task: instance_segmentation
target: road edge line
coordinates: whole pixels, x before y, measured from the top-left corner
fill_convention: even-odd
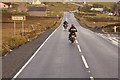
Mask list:
[[[40,44],[40,46],[31,57],[24,65],[14,76],[11,80],[13,80],[18,77],[18,76],[29,63],[36,55],[44,45],[50,38],[56,31],[60,26],[54,30],[50,35],[42,44],[41,46]]]

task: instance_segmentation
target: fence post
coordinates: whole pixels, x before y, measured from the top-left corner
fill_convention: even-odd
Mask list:
[[[117,32],[117,29],[116,31],[117,27],[115,25],[114,28],[114,32]]]

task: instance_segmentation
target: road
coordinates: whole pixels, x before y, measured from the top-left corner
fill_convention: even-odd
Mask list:
[[[72,4],[82,7],[84,6],[81,4],[71,2],[71,4]]]
[[[65,12],[64,15],[63,20],[61,24],[47,39],[40,47],[36,52],[22,68],[23,69],[20,69],[14,77],[15,78],[90,78],[91,80],[94,78],[118,78],[118,47],[105,39],[101,37],[94,32],[91,31],[80,26],[73,14],[74,13],[69,13]],[[76,27],[78,31],[77,34],[77,39],[75,43],[71,44],[69,40],[68,42],[68,37],[69,33],[68,31],[64,31],[62,25],[63,21],[64,21],[67,20],[69,24],[69,25],[74,24]]]

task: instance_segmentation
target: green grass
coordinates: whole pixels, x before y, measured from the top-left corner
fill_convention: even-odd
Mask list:
[[[115,2],[86,2],[89,4],[99,4],[105,6],[103,7],[108,7],[109,8],[113,5],[114,5]]]
[[[62,2],[45,2],[46,5],[42,6],[43,5],[37,5],[27,4],[28,7],[31,6],[46,7],[47,7],[47,11],[48,9],[47,14],[48,16],[53,17],[51,16],[56,17],[58,13],[59,16],[63,16],[63,12],[66,12],[77,9],[78,7],[78,6],[71,4],[67,3],[65,4]]]
[[[98,14],[95,16],[90,16],[88,15],[84,17],[93,17],[91,18],[100,17],[109,18],[107,17],[113,18],[115,16],[110,16],[103,14]]]
[[[5,55],[5,53],[10,51],[10,50],[20,46],[26,43],[27,41],[27,37],[23,37],[19,35],[17,35],[17,36],[9,38],[6,43],[3,43],[2,47],[3,51],[2,49],[2,55]]]
[[[96,17],[101,18],[99,17],[110,18],[119,18],[116,16],[110,16],[106,14],[103,14],[91,12],[81,12],[79,13],[86,14],[96,14],[96,16],[84,15],[84,17],[90,17],[95,18]]]
[[[46,5],[48,5],[47,9],[50,9],[51,11],[60,12],[66,11],[75,10],[77,7],[78,9],[78,6],[71,4],[68,3],[64,4],[61,2],[46,2]]]
[[[117,20],[111,19],[113,20],[109,19],[108,20],[108,16],[110,18],[114,18],[114,16],[101,15],[97,15],[97,18],[96,16],[91,18],[90,15],[88,18],[80,17],[80,15],[76,13],[75,12],[75,17],[78,19],[80,24],[84,27],[90,28],[91,29],[95,31],[101,31],[102,33],[102,30],[105,30],[106,32],[113,33],[113,26],[117,26],[118,27],[117,31],[119,31],[115,33],[120,33],[120,28],[119,23],[120,25],[119,20]],[[117,18],[116,16],[115,18]]]
[[[63,12],[66,12],[77,9],[78,7],[78,6],[71,4],[68,3],[64,4],[61,2],[46,2],[47,8],[49,10],[50,10],[47,14],[49,15],[47,16],[52,16],[56,17],[57,15],[62,16],[63,16]]]
[[[31,41],[37,37],[39,35],[44,32],[53,27],[54,24],[57,20],[57,18],[45,18],[39,17],[27,16],[27,18],[24,24],[25,30],[24,29],[25,33],[25,35],[23,38],[21,35],[21,22],[16,22],[16,35],[14,38],[13,33],[14,33],[13,30],[14,32],[13,27],[13,21],[11,21],[11,17],[12,13],[4,12],[3,11],[2,22],[3,22],[2,25],[2,45],[3,43],[2,48],[2,55],[6,54],[6,53],[11,51],[9,50],[13,50],[13,49],[18,47],[26,43],[27,41],[28,43],[27,39],[29,39]],[[31,28],[31,25],[33,25],[33,26],[35,30],[34,32]],[[19,13],[18,15],[20,15]]]
[[[63,16],[63,13],[57,12],[51,12],[53,13],[49,12],[48,11],[47,16],[56,17],[57,15],[62,16]]]
[[[53,28],[50,29],[54,30],[58,27],[59,27],[60,24],[63,18],[64,17],[61,17]]]

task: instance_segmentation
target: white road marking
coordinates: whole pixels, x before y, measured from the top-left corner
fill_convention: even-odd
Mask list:
[[[80,53],[79,55],[80,55],[84,64],[87,69],[88,69],[90,68],[89,67],[85,58],[81,52],[82,52],[80,46],[78,45],[78,41],[76,39],[77,46]],[[92,77],[90,77],[90,80],[94,80],[94,78]],[[88,73],[91,74],[91,71],[89,70]],[[73,15],[73,17],[74,17],[74,16]],[[78,22],[78,24],[79,24],[79,23]]]
[[[111,40],[113,44],[116,44],[114,45],[118,46],[118,42],[113,40]]]
[[[109,40],[115,45],[119,47],[118,43],[119,43],[117,39],[115,38],[108,37],[101,35],[103,34],[97,34],[107,40]]]
[[[87,71],[90,73],[92,71]]]
[[[94,80],[94,77],[90,77],[91,80]]]
[[[84,56],[81,54],[80,54],[82,58],[84,64],[86,68],[90,68],[89,67],[86,61]],[[79,45],[77,45],[78,49],[80,53],[82,52]],[[78,41],[76,39],[76,43],[78,43]]]
[[[81,51],[80,46],[78,45],[77,46],[80,53]]]
[[[44,42],[37,50],[33,55],[25,64],[17,73],[12,79],[13,80],[18,77],[18,76],[29,63],[36,55],[44,45],[49,39],[56,31],[59,27],[55,30],[54,31]]]
[[[115,45],[118,46],[118,42],[111,38],[107,38]]]
[[[84,56],[82,54],[81,56],[83,61],[86,68],[90,68],[89,67],[86,61]]]
[[[67,17],[66,20],[67,21],[68,21]]]
[[[7,56],[7,55],[8,54],[4,55]]]
[[[115,37],[112,39],[118,42],[120,41]]]
[[[63,30],[66,30],[64,28],[63,26]]]
[[[78,43],[78,41],[76,40],[77,45]]]

